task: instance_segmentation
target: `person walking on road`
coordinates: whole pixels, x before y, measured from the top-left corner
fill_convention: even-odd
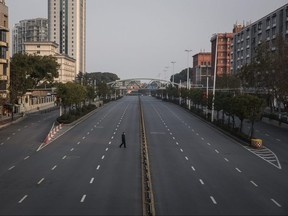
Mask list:
[[[126,147],[126,141],[125,132],[123,132],[122,135],[122,142],[119,147],[121,148],[122,146],[123,144],[125,149]]]

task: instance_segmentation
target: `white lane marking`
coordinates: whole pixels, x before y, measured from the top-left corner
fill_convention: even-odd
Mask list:
[[[174,135],[171,133],[170,131],[170,135]]]
[[[94,180],[94,176],[93,179],[92,177],[89,183],[92,184]]]
[[[238,168],[235,168],[239,173],[243,172]]]
[[[274,205],[275,203],[278,207],[282,207],[277,201],[272,198],[271,197],[271,201],[274,202]]]
[[[167,130],[170,131],[169,127]]]
[[[29,195],[24,195],[23,198],[18,201],[18,203],[22,203],[28,196]]]
[[[74,148],[71,148],[70,151],[74,151]]]
[[[175,137],[171,137],[174,139],[175,141]]]
[[[206,144],[210,146],[211,145],[209,142]]]
[[[202,179],[199,179],[200,182],[203,186],[204,184],[204,183]]]
[[[199,133],[196,133],[197,136],[199,136]]]
[[[111,144],[111,140],[108,144],[110,145]]]
[[[80,140],[78,143],[77,141],[77,145],[79,145],[80,144]]]
[[[185,157],[186,160],[189,160],[188,157]]]
[[[86,195],[87,194],[84,194],[81,199],[80,202],[84,203],[83,202],[85,201]]]
[[[96,169],[99,170],[100,166],[99,164]]]
[[[269,136],[269,134],[265,133],[266,136]]]
[[[14,168],[15,168],[15,166],[11,166],[8,170],[10,171],[11,170]]]
[[[177,143],[176,141],[176,145],[179,145],[178,141]]]
[[[23,159],[26,160],[31,156],[27,156]]]
[[[41,178],[43,179],[39,180],[37,184],[39,185],[40,184],[44,181],[45,178]]]
[[[101,159],[103,160],[105,157],[105,155],[103,155]]]
[[[210,196],[210,198],[214,204],[218,204],[217,203],[213,196]]]
[[[201,140],[204,140],[203,136],[202,138],[201,136]]]
[[[279,139],[275,139],[280,142],[282,140]]]
[[[89,133],[91,132],[87,132],[87,135],[91,134]]]
[[[105,151],[108,151],[109,148],[106,148]]]
[[[21,131],[20,127],[18,130],[17,128],[17,131]]]
[[[180,149],[181,152],[183,152],[183,149]]]
[[[195,169],[192,165],[191,168],[194,172],[195,170]]]
[[[193,132],[195,132],[193,128],[192,131]]]
[[[9,138],[11,137],[7,137],[7,140],[11,139]]]
[[[67,156],[66,155],[62,157],[63,161]]]
[[[111,138],[112,139],[114,139],[113,135]]]
[[[115,130],[117,131],[119,129],[116,128]]]
[[[226,158],[223,159],[227,162],[228,162],[230,161]]]
[[[51,170],[55,170],[57,166],[56,164],[55,166],[53,166]]]
[[[255,182],[251,180],[250,182],[256,187],[258,187],[258,186]]]
[[[91,132],[92,131],[95,129],[91,128]]]
[[[117,132],[112,133],[115,135],[116,133]]]
[[[215,148],[215,152],[219,154],[219,151],[216,149]]]
[[[14,133],[16,132],[12,133],[13,137],[16,133]]]
[[[86,136],[82,137],[83,141],[86,137],[84,137]]]
[[[0,146],[4,145],[3,141],[0,145],[2,145]]]

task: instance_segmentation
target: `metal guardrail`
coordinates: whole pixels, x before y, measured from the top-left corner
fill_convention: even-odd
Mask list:
[[[142,199],[143,215],[151,216],[155,216],[154,195],[153,197],[152,183],[151,178],[150,167],[148,149],[146,136],[145,125],[144,116],[142,108],[141,101],[140,97],[138,97],[139,102],[140,120],[140,134],[141,154],[141,164],[142,184]]]

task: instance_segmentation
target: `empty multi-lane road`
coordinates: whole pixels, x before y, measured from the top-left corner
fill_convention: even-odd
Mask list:
[[[72,127],[67,132],[44,148],[36,151],[47,134],[58,113],[57,111],[45,114],[35,114],[30,116],[18,123],[0,130],[0,214],[29,214],[77,214],[138,215],[142,214],[141,176],[141,164],[139,136],[139,108],[138,97],[130,96],[107,104],[99,109],[87,119]],[[274,166],[239,143],[223,134],[213,127],[200,120],[178,106],[149,97],[140,97],[145,120],[146,134],[148,143],[155,210],[157,215],[229,214],[288,215],[288,156],[288,147],[282,147],[285,141],[279,141],[282,150],[278,158],[281,168]],[[121,135],[125,130],[126,134],[127,149],[119,148],[121,141]],[[273,147],[269,146],[272,151]]]

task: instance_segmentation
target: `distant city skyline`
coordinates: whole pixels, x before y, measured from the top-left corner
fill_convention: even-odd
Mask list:
[[[125,0],[118,1],[110,0],[87,0],[87,35],[86,72],[111,72],[116,74],[122,79],[128,78],[145,77],[169,79],[172,74],[172,66],[171,61],[175,61],[174,68],[176,74],[187,67],[187,55],[184,50],[187,49],[192,49],[189,65],[192,68],[192,56],[201,51],[211,52],[211,47],[210,38],[215,33],[219,33],[232,32],[233,24],[238,23],[254,22],[282,6],[288,2],[285,0],[254,0],[250,1],[246,0],[205,0],[201,1],[187,0],[175,1],[177,0],[161,0],[157,1],[149,0],[145,1]],[[11,30],[14,24],[24,19],[41,18],[48,18],[48,0],[6,0],[6,4],[9,9],[9,25]]]

